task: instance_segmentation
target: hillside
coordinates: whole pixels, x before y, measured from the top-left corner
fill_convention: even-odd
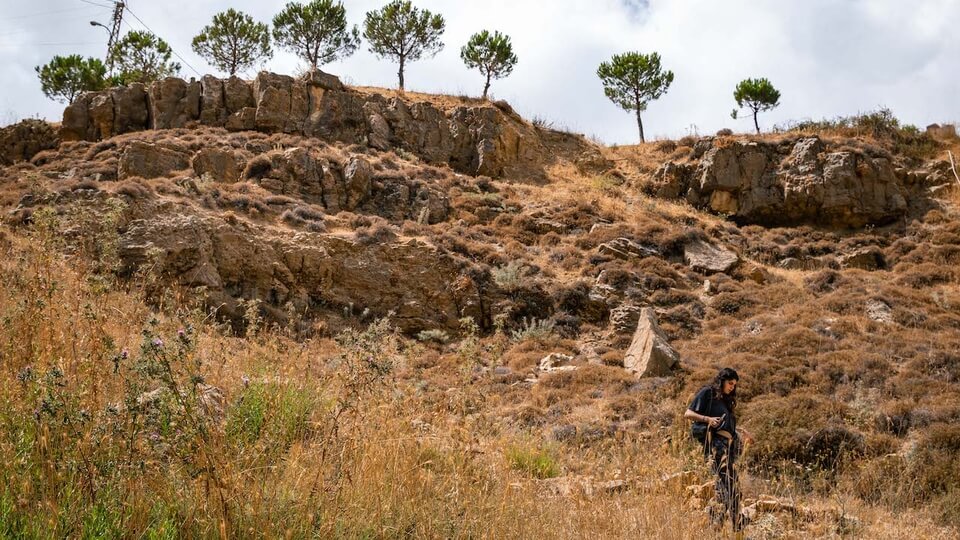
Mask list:
[[[765,136],[722,135],[612,148],[532,124],[504,103],[346,87],[330,75],[307,80],[262,73],[255,79],[167,80],[84,95],[68,108],[59,127],[32,120],[0,132],[0,205],[3,209],[2,374],[0,530],[9,536],[113,535],[427,537],[697,537],[707,527],[708,471],[699,461],[681,415],[694,392],[725,365],[741,372],[739,420],[758,437],[741,466],[753,537],[953,537],[959,524],[960,386],[960,197],[947,152],[958,153],[960,141],[906,130],[882,113]],[[631,347],[645,339],[677,354],[675,362]]]

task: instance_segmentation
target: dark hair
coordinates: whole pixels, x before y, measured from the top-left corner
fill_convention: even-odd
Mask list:
[[[721,369],[715,377],[711,387],[714,391],[714,397],[723,400],[729,409],[733,411],[736,405],[737,398],[736,393],[736,388],[729,394],[723,394],[722,390],[724,382],[732,380],[739,381],[739,375],[734,369],[727,367]]]

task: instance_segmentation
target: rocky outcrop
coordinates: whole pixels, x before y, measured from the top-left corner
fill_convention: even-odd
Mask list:
[[[262,72],[250,83],[234,77],[225,80],[206,75],[200,81],[166,78],[146,86],[140,84],[83,94],[64,111],[61,133],[63,140],[97,141],[119,134],[146,129],[166,129],[202,125],[226,128],[231,131],[250,130],[272,133],[290,133],[355,144],[365,144],[383,151],[396,148],[413,153],[430,164],[447,164],[461,173],[501,177],[513,168],[542,161],[542,145],[536,131],[511,111],[495,105],[459,106],[444,111],[428,101],[416,102],[348,89],[334,76],[320,72],[301,78]]]
[[[716,141],[707,141],[701,158],[693,163],[667,163],[653,174],[652,191],[661,197],[684,197],[693,204],[747,223],[782,225],[810,222],[829,225],[857,227],[888,222],[903,216],[907,209],[904,190],[890,161],[886,157],[849,149],[832,149],[816,136],[778,143],[743,140],[721,144]]]
[[[237,300],[258,298],[276,318],[281,318],[288,305],[300,313],[308,314],[320,308],[349,317],[382,317],[392,310],[391,320],[404,331],[412,333],[429,328],[457,329],[460,318],[466,316],[483,319],[479,294],[475,286],[465,287],[461,283],[465,277],[456,261],[421,242],[361,244],[341,236],[306,233],[283,236],[238,220],[232,223],[218,218],[187,214],[175,214],[133,220],[119,240],[119,253],[124,269],[129,273],[148,262],[155,264],[157,272],[186,287],[203,287],[210,306],[218,308],[221,315],[238,319],[243,312]]]
[[[186,169],[190,167],[191,156],[188,152],[182,149],[139,141],[134,141],[126,147],[119,160],[118,176],[120,180],[132,177],[153,178],[167,175],[174,171]]]
[[[190,168],[191,155],[183,149],[138,141],[134,141],[126,147],[119,160],[118,173],[118,179],[123,179],[134,177],[151,178],[165,176],[172,172]]]
[[[679,365],[679,355],[669,342],[666,336],[659,327],[653,309],[648,307],[642,309],[632,342],[624,357],[624,368],[639,377],[653,377],[670,376]]]
[[[21,161],[28,161],[41,151],[55,148],[59,145],[59,140],[53,128],[45,121],[33,119],[28,119],[0,129],[0,165],[9,165]]]

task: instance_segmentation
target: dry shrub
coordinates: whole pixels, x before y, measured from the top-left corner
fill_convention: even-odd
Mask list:
[[[113,193],[128,197],[134,201],[147,199],[153,196],[153,191],[149,186],[137,181],[126,181],[116,186]]]
[[[357,240],[361,245],[384,244],[395,241],[398,238],[394,227],[384,219],[374,216],[372,223],[368,226],[360,227],[355,229],[354,233]]]
[[[929,263],[923,263],[915,265],[910,265],[902,263],[895,268],[896,273],[900,274],[896,281],[897,284],[917,289],[929,288],[936,285],[954,282],[956,278],[954,270],[937,264]]]
[[[742,422],[763,435],[757,442],[756,452],[752,456],[752,462],[762,466],[781,467],[790,462],[830,469],[835,468],[847,456],[862,452],[862,438],[858,439],[857,434],[842,425],[842,419],[847,412],[844,405],[826,397],[799,393],[794,393],[783,397],[767,395],[760,396],[743,405]]]
[[[313,232],[325,232],[326,228],[324,221],[324,216],[323,212],[313,207],[300,205],[292,209],[285,210],[281,216],[282,220],[291,225],[303,227]]]
[[[754,307],[758,304],[752,293],[740,291],[741,292],[728,292],[720,293],[713,297],[709,304],[710,309],[724,315],[737,315],[741,317],[751,317],[755,310],[748,309]]]

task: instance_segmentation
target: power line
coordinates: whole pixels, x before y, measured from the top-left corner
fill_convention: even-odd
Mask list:
[[[89,10],[92,8],[85,6],[80,6],[82,7],[71,8],[38,13],[22,15],[10,17],[5,17],[4,20],[13,20],[36,17],[58,14],[63,13],[80,11],[85,10]],[[105,8],[111,6],[99,6]]]
[[[191,65],[171,46],[171,50],[175,56],[179,59],[188,67],[198,76],[202,77],[202,74]],[[126,6],[125,8],[127,12],[150,32],[156,35],[149,26],[148,26],[135,14]]]
[[[103,4],[89,0],[80,0],[81,2],[100,7],[105,8],[111,8],[114,6],[107,4]]]

